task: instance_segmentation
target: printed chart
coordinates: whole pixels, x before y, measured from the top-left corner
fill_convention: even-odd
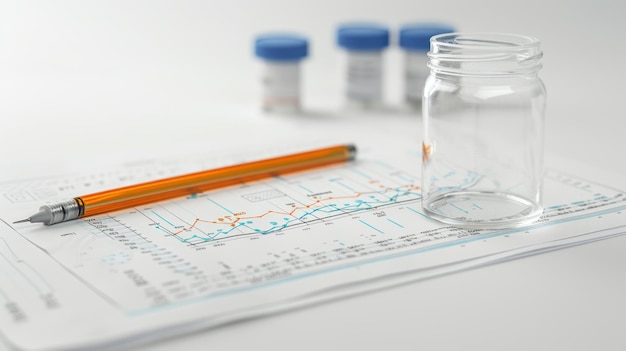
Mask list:
[[[476,261],[482,264],[491,257],[506,257],[543,249],[546,242],[559,243],[561,239],[583,241],[591,222],[596,228],[600,222],[614,234],[623,232],[625,200],[623,191],[550,170],[545,177],[546,208],[542,218],[530,227],[510,230],[482,231],[443,226],[426,218],[421,211],[419,179],[413,172],[373,158],[362,158],[352,163],[250,183],[53,226],[25,225],[19,233],[45,252],[54,264],[69,274],[65,279],[74,280],[100,307],[114,322],[100,330],[101,343],[122,339],[130,333],[142,333],[201,320],[217,323],[246,316],[241,311],[260,311],[287,301],[305,301],[307,296],[324,297],[326,293],[399,276],[417,280],[422,274]],[[65,179],[42,181],[36,184],[3,184],[0,188],[4,205],[12,215],[20,216],[42,202],[65,198],[94,186],[109,187],[117,183],[134,182],[142,177],[140,171],[133,170],[133,177],[118,173],[95,176],[82,183]],[[54,281],[44,280],[26,259],[18,259],[0,236],[0,264],[25,286],[31,285],[32,299],[39,299],[49,309],[62,309],[68,320],[83,306],[64,295]],[[0,284],[0,297],[4,298],[13,319],[3,321],[3,326],[14,327],[25,335],[45,326],[19,322],[36,319],[31,314],[47,314],[46,310],[28,310],[25,298],[8,294]],[[47,331],[49,337],[71,345],[99,341],[78,330],[60,332]],[[479,203],[462,211],[480,211],[485,206]],[[419,162],[410,152],[404,165]]]
[[[65,247],[57,256],[66,267],[92,283],[99,293],[105,295],[125,312],[133,313],[195,299],[247,289],[269,283],[305,278],[308,274],[346,269],[395,254],[401,254],[465,244],[473,238],[481,240],[485,232],[448,227],[426,220],[421,211],[418,178],[384,163],[363,161],[349,165],[269,180],[201,194],[118,213],[86,219],[79,224],[80,231],[39,238]],[[548,207],[540,222],[575,220],[578,216],[604,209],[619,212],[611,206],[624,205],[624,198],[621,192],[574,180],[555,173],[548,173],[548,189],[561,189],[572,198]],[[466,210],[481,211],[480,203]],[[60,231],[62,227],[54,227],[50,230]],[[510,236],[516,231],[503,233]]]

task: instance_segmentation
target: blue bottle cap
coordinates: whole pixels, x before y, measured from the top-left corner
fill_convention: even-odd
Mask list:
[[[256,56],[267,60],[278,61],[292,61],[299,60],[306,57],[308,54],[308,40],[304,37],[296,35],[284,34],[270,34],[257,37],[255,41],[255,52]]]
[[[385,48],[389,45],[389,30],[385,26],[374,24],[347,24],[340,26],[337,30],[337,42],[339,46],[348,50],[363,51],[368,51],[381,50]]]
[[[407,50],[424,51],[428,51],[430,48],[430,38],[435,35],[454,32],[455,28],[449,25],[434,23],[417,23],[415,24],[409,24],[401,27],[399,35],[399,46]]]

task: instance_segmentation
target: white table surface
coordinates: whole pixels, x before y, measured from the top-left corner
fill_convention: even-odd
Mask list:
[[[626,177],[622,153],[626,148],[622,80],[626,78],[625,3],[606,0],[583,3],[566,1],[367,1],[253,1],[230,3],[214,1],[3,1],[0,10],[0,181],[52,174],[67,174],[87,165],[102,166],[124,158],[139,159],[183,151],[204,141],[207,151],[224,150],[227,142],[238,146],[280,140],[289,129],[291,138],[307,138],[330,129],[349,136],[365,127],[397,132],[405,140],[420,139],[419,115],[389,113],[387,118],[347,116],[339,111],[339,52],[334,45],[334,28],[343,21],[368,20],[389,25],[394,31],[402,23],[425,20],[446,21],[462,31],[514,32],[540,37],[545,54],[542,73],[549,95],[546,150],[549,155],[566,156]],[[626,237],[620,237],[332,302],[274,316],[237,323],[143,347],[136,350],[207,349],[326,350],[330,349],[397,350],[405,349],[558,350],[626,350]],[[304,116],[265,116],[258,114],[257,63],[252,54],[252,38],[257,34],[275,30],[295,31],[311,38],[311,57],[303,63]],[[401,100],[402,53],[394,46],[386,56],[386,103],[395,111]]]

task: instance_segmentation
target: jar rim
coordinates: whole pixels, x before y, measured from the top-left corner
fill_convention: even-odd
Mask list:
[[[429,58],[428,66],[432,72],[462,76],[502,76],[535,74],[542,68],[541,59],[543,55],[539,39],[526,35],[482,32],[474,33],[456,32],[458,33],[447,33],[434,36],[430,39],[430,51],[426,54]]]
[[[474,33],[470,32],[454,32],[452,33],[446,33],[433,36],[430,40],[432,49],[433,45],[443,48],[458,49],[471,47],[472,50],[483,50],[488,51],[497,48],[500,52],[505,51],[517,51],[524,49],[537,48],[540,44],[540,40],[533,36],[510,33],[478,32]]]

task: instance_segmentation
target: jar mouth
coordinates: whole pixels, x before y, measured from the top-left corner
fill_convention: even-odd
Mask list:
[[[539,46],[540,42],[537,38],[531,36],[505,33],[490,33],[486,32],[472,33],[457,32],[453,33],[446,33],[433,36],[430,40],[431,44],[436,43],[439,47],[462,48],[471,47],[478,50],[492,50],[497,47],[500,50],[514,50],[525,47],[532,47]]]
[[[458,75],[506,75],[530,73],[538,71],[542,66],[540,61],[543,56],[540,46],[540,41],[535,37],[524,35],[500,33],[449,33],[433,36],[430,40],[429,67],[436,72]]]

